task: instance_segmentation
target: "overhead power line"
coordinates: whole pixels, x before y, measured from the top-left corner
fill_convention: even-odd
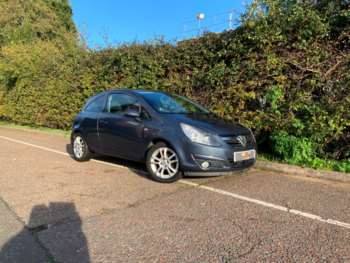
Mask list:
[[[226,30],[230,30],[239,24],[238,17],[237,18],[238,13],[233,9],[227,11],[214,14],[208,16],[203,13],[198,13],[195,19],[188,19],[183,22],[183,29],[181,35],[182,39],[190,37],[199,36],[203,34],[203,32],[212,32],[210,31],[216,32]]]

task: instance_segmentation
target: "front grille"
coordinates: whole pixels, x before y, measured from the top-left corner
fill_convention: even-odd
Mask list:
[[[255,141],[254,137],[250,134],[241,134],[243,135],[227,136],[223,136],[222,138],[227,144],[231,146],[233,150],[239,150],[255,148]],[[240,140],[239,141],[239,136],[241,136],[245,138],[245,141],[243,138],[243,143],[244,141],[246,142],[244,146]]]

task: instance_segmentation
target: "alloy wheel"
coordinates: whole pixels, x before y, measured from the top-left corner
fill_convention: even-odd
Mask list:
[[[74,140],[73,144],[73,148],[74,154],[78,159],[82,158],[84,154],[85,144],[85,143],[82,137],[81,136],[77,136]]]
[[[167,147],[161,147],[154,151],[151,156],[150,160],[151,164],[150,166],[154,174],[158,177],[163,179],[167,179],[171,178],[177,174],[179,170],[179,161],[176,153],[171,149]]]

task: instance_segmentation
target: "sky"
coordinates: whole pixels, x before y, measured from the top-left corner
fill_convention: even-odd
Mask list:
[[[126,1],[120,0],[70,0],[73,11],[73,19],[79,30],[86,40],[89,47],[94,48],[100,48],[123,43],[151,41],[162,36],[166,41],[174,41],[192,37],[197,35],[205,30],[217,32],[230,28],[230,14],[232,13],[232,22],[231,27],[234,27],[238,18],[240,13],[244,11],[249,0],[178,0],[174,1],[166,0],[130,0]],[[204,13],[204,18],[199,24],[196,18],[198,13]]]

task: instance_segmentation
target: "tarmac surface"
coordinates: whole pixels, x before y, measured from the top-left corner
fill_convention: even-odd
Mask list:
[[[69,139],[58,135],[0,127],[0,262],[178,262],[350,262],[350,184],[309,178],[253,169],[247,172],[212,178],[185,178],[178,182],[170,184],[162,184],[151,181],[146,175],[144,165],[111,158],[99,158],[83,163],[75,162],[69,155]]]

